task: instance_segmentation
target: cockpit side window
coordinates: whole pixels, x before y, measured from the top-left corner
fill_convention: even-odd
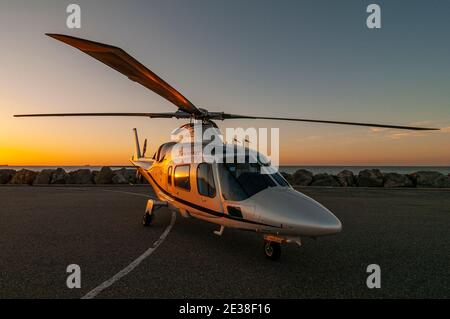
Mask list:
[[[261,165],[258,163],[220,163],[218,166],[222,192],[222,196],[227,200],[236,201],[242,201],[269,187],[273,187],[277,185],[270,177],[268,174],[261,174]]]
[[[207,163],[200,163],[197,168],[197,186],[199,194],[205,196],[212,198],[214,198],[216,194],[216,190],[214,182],[214,178],[213,174],[212,165]]]

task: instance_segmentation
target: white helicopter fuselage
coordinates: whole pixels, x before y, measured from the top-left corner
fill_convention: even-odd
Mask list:
[[[225,159],[221,163],[204,154],[194,154],[202,156],[202,160],[185,163],[172,153],[175,143],[167,143],[160,146],[153,159],[145,161],[133,160],[133,164],[137,167],[138,173],[146,179],[154,190],[159,200],[167,204],[170,210],[178,212],[184,217],[193,217],[217,224],[224,227],[228,227],[259,232],[271,236],[280,242],[287,241],[300,242],[300,237],[314,237],[333,234],[340,232],[342,227],[341,222],[326,208],[316,201],[292,188],[278,172],[261,175],[257,169],[249,173],[247,164],[234,163],[232,159]],[[262,165],[255,163],[251,168],[257,168]],[[191,143],[192,150],[197,148]],[[201,144],[198,149],[204,149]]]
[[[215,233],[221,235],[225,227],[230,227],[260,232],[265,234],[264,252],[268,258],[275,260],[280,257],[280,242],[300,242],[301,235],[314,237],[338,233],[343,228],[339,220],[326,208],[317,202],[292,188],[278,172],[267,174],[260,174],[258,165],[230,165],[215,161],[206,163],[196,162],[179,164],[178,155],[172,156],[168,150],[174,143],[161,145],[153,160],[141,156],[136,130],[136,156],[132,160],[138,171],[153,187],[160,201],[149,200],[143,222],[145,226],[150,225],[154,210],[161,206],[166,206],[186,217],[191,216],[221,225],[220,231]],[[176,106],[176,112],[145,112],[135,113],[125,112],[18,114],[14,117],[44,117],[91,116],[102,117],[106,116],[160,118],[174,118],[200,122],[208,126],[217,128],[213,121],[240,119],[288,121],[358,126],[410,130],[438,130],[433,128],[386,124],[298,118],[232,114],[198,108],[178,91],[122,49],[111,45],[61,34],[46,34],[51,37],[75,48],[103,63],[135,82],[154,92]],[[191,123],[180,128],[190,127]]]

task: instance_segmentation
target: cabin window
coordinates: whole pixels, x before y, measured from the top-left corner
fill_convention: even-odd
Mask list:
[[[172,167],[171,165],[168,169],[168,173],[167,177],[168,175],[167,179],[168,177],[167,181],[168,185],[172,185]]]
[[[189,191],[190,189],[190,165],[179,165],[181,166],[176,166],[174,170],[174,184],[175,186]]]
[[[212,165],[207,163],[202,163],[198,165],[197,170],[197,182],[198,194],[213,198],[216,194],[216,191],[214,182],[214,178],[213,174]]]

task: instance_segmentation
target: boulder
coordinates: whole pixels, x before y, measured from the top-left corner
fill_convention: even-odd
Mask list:
[[[98,184],[112,184],[113,172],[110,167],[102,167],[102,169],[96,174],[95,175],[95,183]]]
[[[292,175],[288,173],[284,172],[280,172],[281,175],[291,184],[292,184]]]
[[[145,177],[140,174],[138,175],[140,176],[136,176],[136,184],[149,184],[149,183],[145,178]],[[136,175],[136,172],[135,173]]]
[[[313,180],[311,184],[311,186],[325,186],[338,187],[342,185],[340,184],[335,176],[327,174],[328,173],[322,173],[313,176]]]
[[[356,180],[354,175],[353,172],[352,172],[348,170],[344,170],[337,174],[337,178],[341,186],[346,187],[351,187],[356,186]]]
[[[116,174],[114,174],[112,178],[112,183],[115,184],[129,184],[126,176],[120,173]]]
[[[413,173],[412,176],[416,182],[416,186],[418,187],[425,188],[450,188],[450,177],[438,172],[430,171],[418,171],[420,172]]]
[[[50,184],[67,184],[68,182],[70,177],[69,174],[67,174],[63,168],[57,168],[53,173],[50,182]]]
[[[89,169],[80,169],[75,171],[69,172],[69,177],[68,184],[93,184],[93,175]]]
[[[303,169],[298,169],[292,176],[292,183],[293,185],[306,186],[310,185],[313,179],[313,173],[307,170]]]
[[[358,186],[363,187],[382,187],[383,185],[383,174],[377,169],[367,169],[359,172],[357,180]]]
[[[1,169],[0,172],[0,184],[6,184],[10,182],[13,177],[16,173],[16,171],[12,169]]]
[[[126,169],[127,174],[129,183],[136,184],[137,182],[137,178],[136,171],[137,173],[136,169]]]
[[[113,171],[112,183],[115,184],[128,184],[128,178],[127,173],[125,168],[122,169]]]
[[[386,173],[383,178],[384,182],[384,187],[388,188],[407,187],[414,187],[413,181],[407,176],[402,174],[394,173]]]
[[[55,170],[49,169],[44,169],[38,173],[33,183],[35,185],[46,185],[50,184],[52,177],[53,173],[54,175]]]
[[[131,169],[121,168],[123,169],[113,171],[112,183],[115,184],[135,184],[136,182],[136,171]]]
[[[38,173],[30,170],[24,169],[23,169],[19,171],[11,178],[10,184],[25,184],[32,185]]]

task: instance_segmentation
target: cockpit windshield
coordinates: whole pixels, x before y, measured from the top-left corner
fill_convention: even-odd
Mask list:
[[[263,165],[259,162],[250,164],[247,157],[245,163],[226,163],[226,162],[218,164],[221,187],[224,199],[232,201],[242,201],[267,188],[278,186],[290,186],[278,172],[271,173],[273,174],[262,173],[262,170],[266,168],[267,165]]]

